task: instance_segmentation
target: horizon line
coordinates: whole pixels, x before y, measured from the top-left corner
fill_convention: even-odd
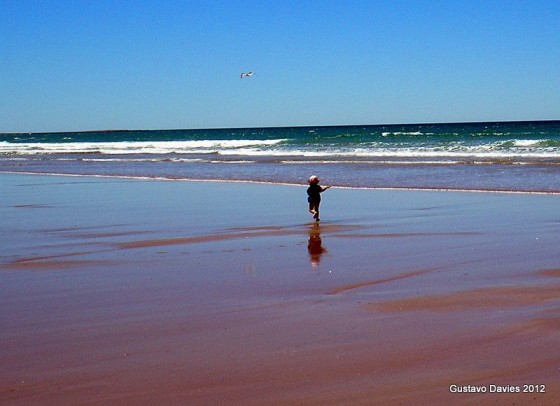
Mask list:
[[[7,135],[30,134],[60,134],[83,133],[98,133],[121,132],[144,132],[167,131],[177,131],[226,130],[244,130],[267,129],[280,129],[303,128],[322,128],[345,127],[371,127],[394,126],[409,126],[432,125],[451,125],[470,124],[525,123],[543,123],[560,122],[560,119],[541,119],[537,120],[502,120],[480,121],[435,122],[398,123],[366,124],[315,125],[269,126],[241,127],[234,127],[180,128],[148,129],[98,129],[88,130],[60,131],[18,132],[0,132],[0,136]]]

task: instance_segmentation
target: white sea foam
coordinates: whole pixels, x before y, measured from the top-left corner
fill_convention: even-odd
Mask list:
[[[513,140],[513,145],[516,147],[532,147],[541,145],[547,141],[545,140]]]
[[[432,159],[462,160],[469,159],[553,159],[560,160],[560,146],[547,146],[547,140],[527,140],[511,139],[473,145],[466,144],[459,141],[443,144],[428,145],[404,142],[396,145],[382,142],[371,142],[356,144],[290,144],[287,139],[253,140],[229,140],[151,141],[52,143],[12,143],[0,140],[0,154],[8,156],[51,154],[86,154],[81,159],[98,159],[98,155],[87,157],[87,154],[117,155],[130,155],[132,160],[134,154],[158,155],[174,154],[178,155],[201,154],[248,157],[302,157],[332,159],[340,161],[345,158],[420,159],[428,161]],[[169,157],[170,160],[181,159],[176,157]]]
[[[234,150],[245,147],[260,148],[267,147],[278,144],[284,141],[283,139],[273,139],[271,140],[203,140],[181,141],[158,141],[152,142],[148,141],[136,142],[100,142],[58,143],[10,143],[4,141],[0,142],[0,154],[41,154],[90,153],[113,154],[160,154],[175,153],[179,154],[198,153],[213,153],[221,151]]]
[[[497,149],[489,145],[483,145],[474,147],[456,146],[449,146],[445,148],[430,148],[424,147],[402,148],[363,148],[329,149],[318,150],[308,149],[270,149],[264,150],[260,149],[244,148],[220,151],[219,155],[242,155],[258,157],[269,156],[283,157],[287,156],[317,158],[336,158],[347,157],[370,158],[450,158],[454,159],[485,158],[503,159],[512,158],[541,158],[546,159],[553,158],[560,159],[560,148],[532,150]]]
[[[413,132],[382,132],[382,136],[387,137],[387,136],[396,135],[402,135],[419,136],[424,135],[424,133],[417,131]]]

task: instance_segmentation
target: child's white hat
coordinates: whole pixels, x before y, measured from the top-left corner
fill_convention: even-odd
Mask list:
[[[308,179],[308,183],[315,184],[319,183],[319,180],[318,176],[314,175],[313,175]]]

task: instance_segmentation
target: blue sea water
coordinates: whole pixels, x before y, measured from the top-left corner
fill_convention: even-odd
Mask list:
[[[319,175],[323,183],[338,186],[374,188],[409,188],[560,193],[560,121],[537,121],[533,122],[503,122],[311,127],[134,131],[109,131],[52,133],[0,134],[0,172],[15,172],[201,180],[229,180],[303,184],[311,173]]]

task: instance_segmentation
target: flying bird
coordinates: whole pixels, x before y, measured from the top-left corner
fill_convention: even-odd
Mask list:
[[[245,77],[250,77],[254,75],[254,72],[250,71],[251,72],[242,72],[240,76],[241,80],[242,79]]]

